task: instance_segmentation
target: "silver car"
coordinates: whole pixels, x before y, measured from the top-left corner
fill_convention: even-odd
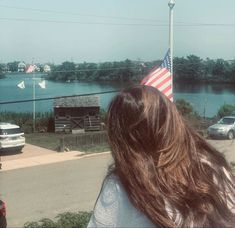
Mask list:
[[[211,137],[225,137],[231,140],[232,139],[234,138],[235,134],[235,116],[226,116],[221,119],[215,124],[209,127],[208,130],[208,135]]]

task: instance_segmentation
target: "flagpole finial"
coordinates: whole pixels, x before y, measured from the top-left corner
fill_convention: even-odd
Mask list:
[[[168,5],[170,9],[174,9],[173,8],[175,4],[175,0],[169,0]]]

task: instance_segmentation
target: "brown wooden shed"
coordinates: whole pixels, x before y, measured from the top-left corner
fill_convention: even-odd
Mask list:
[[[79,130],[92,131],[96,131],[101,129],[100,121],[100,117],[99,110],[100,112],[99,97],[97,96],[79,96],[81,97],[60,98],[54,100],[54,106],[55,128],[55,132],[71,132],[74,130]]]

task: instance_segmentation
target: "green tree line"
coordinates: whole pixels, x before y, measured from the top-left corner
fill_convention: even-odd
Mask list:
[[[0,64],[0,79],[5,77],[4,66],[4,64]]]
[[[48,76],[48,80],[63,81],[126,81],[140,81],[154,66],[158,66],[161,64],[161,60],[155,61],[144,62],[138,61],[132,61],[128,59],[124,61],[119,61],[99,63],[88,63],[86,62],[77,64],[73,62],[66,61],[59,65],[53,66],[52,71]],[[208,58],[204,60],[197,56],[193,55],[190,55],[186,57],[174,57],[174,82],[214,82],[235,83],[235,61],[228,61],[221,59],[212,60]]]
[[[64,62],[60,65],[54,66],[53,70],[48,76],[48,80],[63,81],[77,81],[75,80],[84,81],[133,81],[140,80],[146,68],[139,66],[136,62],[126,59],[128,60],[117,62],[107,62],[96,64],[98,63],[87,63],[87,62],[76,64],[72,62],[67,62],[69,61]]]
[[[48,76],[48,80],[61,81],[121,81],[140,81],[154,66],[158,66],[161,64],[161,60],[153,61],[132,61],[128,59],[124,61],[118,61],[98,63],[77,63],[66,61],[59,65],[51,65],[52,72]],[[186,57],[174,57],[174,82],[212,82],[235,83],[235,60],[231,61],[227,61],[222,59],[218,59],[214,60],[209,58],[203,59],[195,55],[190,55]],[[0,63],[0,78],[3,78],[6,71],[14,72],[18,72],[18,65],[19,61],[14,61],[6,64]]]

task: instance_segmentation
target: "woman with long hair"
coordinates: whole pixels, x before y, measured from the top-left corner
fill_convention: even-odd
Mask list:
[[[148,86],[140,85],[124,90],[113,99],[109,107],[107,119],[107,126],[109,142],[114,162],[104,182],[88,227],[205,227],[235,227],[235,176],[222,154],[205,141],[206,140],[188,126],[177,110],[175,105],[156,89]]]

